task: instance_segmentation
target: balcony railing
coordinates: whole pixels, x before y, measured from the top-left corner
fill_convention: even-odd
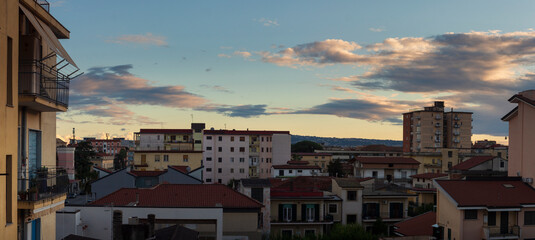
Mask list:
[[[48,1],[44,0],[35,0],[35,2],[45,9],[48,12],[50,12],[50,3]]]
[[[69,91],[70,75],[65,75],[59,72],[59,70],[54,66],[48,66],[43,61],[35,60],[29,61],[22,61],[19,70],[19,94],[23,95],[38,96],[46,99],[60,105],[67,107],[69,98]]]
[[[382,220],[395,219],[403,219],[404,217],[403,211],[392,211],[388,212],[372,213],[363,214],[363,220],[374,220],[379,218],[380,216]]]
[[[58,168],[46,168],[45,167],[32,171],[24,171],[26,170],[19,171],[18,186],[19,200],[24,201],[36,201],[48,198],[54,197],[54,196],[67,193],[69,186],[69,179],[66,170]]]
[[[511,239],[518,238],[520,235],[520,227],[518,226],[509,226],[505,227],[495,226],[487,226],[489,227],[484,227],[483,229],[485,236],[486,239]]]

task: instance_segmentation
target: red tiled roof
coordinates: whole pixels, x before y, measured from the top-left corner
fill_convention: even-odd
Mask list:
[[[117,139],[90,139],[86,141],[90,142],[121,142],[121,140]]]
[[[298,165],[296,164],[292,165],[286,164],[288,165],[273,165],[272,167],[275,169],[316,169],[320,170],[321,168],[321,167],[313,165]]]
[[[174,165],[169,165],[168,168],[171,168],[178,171],[183,173],[188,174],[188,168],[190,167],[186,166]]]
[[[94,170],[95,169],[109,173],[113,173],[114,172],[107,169],[97,166],[93,166]]]
[[[270,131],[250,130],[204,130],[204,134],[207,135],[262,135],[283,134],[290,134],[290,132],[288,131]]]
[[[355,160],[361,163],[372,164],[391,164],[389,163],[396,164],[420,164],[418,161],[412,158],[396,157],[356,157]]]
[[[316,176],[301,176],[299,177],[293,178],[279,182],[270,179],[272,185],[271,190],[271,197],[302,197],[319,196],[323,196],[323,191],[331,191],[332,185],[332,177]]]
[[[515,103],[519,100],[529,104],[535,107],[535,100],[529,99],[531,98],[523,97],[525,96],[518,94],[516,94],[514,95],[507,101]]]
[[[434,179],[435,178],[448,176],[448,174],[442,173],[425,173],[421,174],[418,174],[410,176],[412,178],[430,179]]]
[[[382,145],[376,144],[378,145],[371,145],[363,146],[358,149],[361,151],[372,151],[389,152],[402,152],[402,147],[390,146]]]
[[[432,225],[436,224],[436,213],[431,211],[426,213],[425,213],[406,220],[393,225],[398,229],[394,231],[404,236],[433,236],[433,229]]]
[[[310,163],[307,161],[302,161],[293,160],[286,162],[290,165],[307,165]]]
[[[190,129],[140,129],[140,133],[155,134],[192,134],[194,130]]]
[[[263,205],[253,199],[248,197],[221,184],[169,184],[165,183],[149,189],[123,188],[112,193],[90,204],[99,206],[113,204],[115,206],[126,206],[131,205],[136,202],[136,194],[139,200],[136,207],[179,207],[184,208],[188,207],[195,208],[205,207],[208,208],[220,205],[224,208],[245,208],[252,209],[261,208]]]
[[[133,170],[127,173],[137,177],[155,177],[160,175],[166,172],[167,171],[137,171]]]
[[[444,191],[456,201],[460,207],[476,206],[493,207],[521,207],[522,204],[535,204],[535,189],[520,180],[436,180],[439,190]]]
[[[471,158],[452,167],[453,170],[469,170],[472,168],[495,158],[494,156],[477,156]]]
[[[332,156],[332,154],[330,153],[292,153],[293,156],[294,154],[300,156]]]

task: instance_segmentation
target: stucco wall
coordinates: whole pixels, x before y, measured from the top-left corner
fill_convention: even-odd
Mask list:
[[[451,202],[449,198],[442,192],[439,189],[437,192],[437,221],[438,225],[444,227],[444,239],[447,239],[448,228],[450,228],[452,233],[452,239],[460,240],[462,229],[463,220],[462,218],[463,216],[460,210],[457,209],[453,202]]]

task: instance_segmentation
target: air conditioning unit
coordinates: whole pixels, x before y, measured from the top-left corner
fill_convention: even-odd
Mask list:
[[[533,178],[524,178],[524,182],[529,183],[529,184],[533,183]]]

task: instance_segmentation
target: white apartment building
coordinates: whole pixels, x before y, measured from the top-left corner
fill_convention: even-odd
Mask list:
[[[203,179],[205,183],[218,183],[227,184],[231,179],[254,178],[267,178],[271,176],[271,169],[272,165],[285,164],[291,157],[291,137],[289,131],[260,131],[238,130],[215,130],[204,130],[203,135],[203,164],[204,168]]]

